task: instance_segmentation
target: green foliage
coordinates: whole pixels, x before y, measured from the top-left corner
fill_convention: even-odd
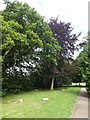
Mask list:
[[[3,78],[2,82],[3,86],[3,90],[6,92],[18,93],[21,91],[26,91],[37,88],[50,88],[52,79],[54,78],[55,82],[54,88],[55,87],[57,87],[58,82],[62,85],[61,81],[65,84],[70,84],[71,82],[72,76],[78,72],[76,65],[77,65],[71,58],[76,48],[74,43],[78,40],[78,36],[76,34],[72,34],[72,28],[70,23],[58,22],[58,19],[54,20],[52,19],[49,24],[45,21],[43,17],[37,13],[37,11],[33,8],[32,8],[26,3],[23,4],[17,1],[11,2],[7,0],[4,0],[4,1],[6,5],[6,9],[2,11],[1,12],[0,18],[2,22],[2,31],[1,28],[2,34],[2,44],[0,47],[0,51],[2,48],[2,72]]]
[[[57,65],[56,56],[58,51],[60,51],[60,47],[58,43],[54,38],[52,32],[47,23],[48,22],[45,22],[43,17],[38,14],[34,9],[28,6],[29,5],[25,3],[25,4],[20,3],[17,1],[13,2],[5,1],[6,7],[6,8],[3,12],[2,10],[2,14],[0,17],[2,21],[2,60],[3,80],[3,89],[8,88],[8,91],[16,93],[22,90],[32,89],[32,81],[34,82],[33,78],[35,77],[36,81],[40,73],[40,69],[42,68],[42,63],[46,65],[47,67],[48,65],[52,66],[50,69]],[[38,74],[36,79],[35,74]],[[35,87],[33,84],[33,88]],[[30,76],[30,80],[29,78]]]
[[[90,56],[89,58],[90,52],[90,39],[87,39],[87,43],[84,48],[83,51],[82,51],[77,59],[78,60],[80,64],[81,78],[85,81],[87,86],[87,90],[90,96]]]

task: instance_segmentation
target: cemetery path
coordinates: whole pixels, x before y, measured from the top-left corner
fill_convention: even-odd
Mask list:
[[[86,90],[87,89],[82,87],[81,89],[78,97],[76,103],[72,116],[72,118],[88,118],[88,95]]]

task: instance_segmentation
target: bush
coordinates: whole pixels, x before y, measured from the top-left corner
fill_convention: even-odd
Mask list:
[[[7,93],[7,89],[3,89],[0,93],[0,97],[5,97],[3,96],[7,95],[8,91]]]
[[[89,96],[90,96],[90,78],[86,83],[87,87],[87,91]]]

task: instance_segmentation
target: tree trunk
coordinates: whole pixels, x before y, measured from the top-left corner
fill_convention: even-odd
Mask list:
[[[49,89],[53,90],[54,88],[54,80],[55,80],[53,76],[51,84],[51,88]]]

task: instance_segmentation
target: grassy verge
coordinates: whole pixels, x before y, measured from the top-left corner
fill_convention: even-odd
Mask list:
[[[76,99],[78,95],[80,88],[70,88],[62,90],[48,91],[44,91],[30,92],[14,95],[10,95],[3,98],[2,103],[3,101],[2,108],[2,117],[5,118],[69,118],[71,116],[73,109],[75,105]],[[19,100],[17,99],[23,99],[23,102],[21,103],[12,103],[11,101],[15,100]],[[48,97],[49,99],[49,101],[48,102],[44,102],[40,100],[45,97]]]

